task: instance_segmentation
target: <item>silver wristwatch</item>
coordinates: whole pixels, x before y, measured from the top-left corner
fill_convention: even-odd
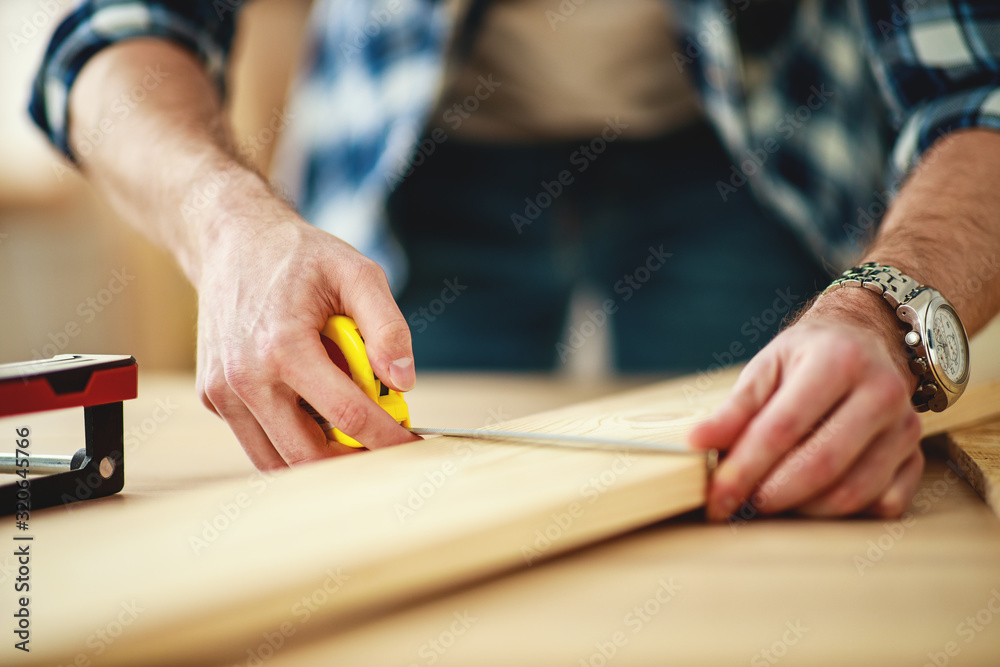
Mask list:
[[[900,319],[912,328],[904,337],[904,343],[911,355],[910,369],[920,380],[912,399],[915,408],[919,413],[929,409],[939,413],[954,403],[962,394],[967,384],[969,375],[969,343],[964,327],[952,304],[935,289],[920,284],[893,267],[870,262],[846,271],[825,290],[824,294],[842,287],[864,287],[882,295]]]

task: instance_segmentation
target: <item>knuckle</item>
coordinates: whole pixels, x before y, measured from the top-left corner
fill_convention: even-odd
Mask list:
[[[788,450],[792,440],[798,440],[800,425],[800,419],[797,415],[787,412],[782,412],[770,416],[767,423],[761,427],[760,436],[764,449],[771,454],[776,455],[782,454]]]
[[[267,459],[269,460],[254,461],[254,466],[262,472],[275,472],[287,467],[280,462]]]
[[[372,260],[362,256],[356,268],[356,272],[360,279],[366,282],[383,282],[387,283],[387,278],[385,273],[379,264]]]
[[[352,402],[342,401],[329,410],[329,420],[340,430],[349,435],[354,436],[362,432],[366,427],[368,420],[368,414],[366,410],[356,402]]]
[[[206,381],[202,374],[199,372],[196,380],[196,394],[203,406],[210,410],[215,410],[215,408],[208,396],[206,385]]]
[[[345,263],[340,274],[341,288],[347,298],[348,302],[356,301],[360,295],[379,290],[389,293],[389,281],[381,267],[375,262],[362,255],[358,255]]]
[[[207,409],[213,412],[219,410],[214,403],[208,395],[207,391],[203,388],[198,391],[199,399],[202,405]]]
[[[388,283],[386,275],[380,266],[372,260],[359,254],[351,261],[345,263],[344,268],[347,280],[346,284],[350,286],[353,292],[362,291],[369,288],[373,285],[383,285],[388,289]]]
[[[310,456],[307,452],[295,450],[287,453],[283,453],[282,457],[289,466],[296,466],[314,460],[314,457]]]
[[[839,468],[834,453],[830,447],[818,447],[814,451],[805,453],[808,458],[807,464],[811,471],[811,477],[819,482],[827,482],[833,479]]]
[[[903,440],[906,445],[911,446],[918,444],[921,439],[923,431],[922,427],[922,423],[916,412],[911,410],[907,413],[903,427]],[[915,447],[918,454],[920,451],[919,447]],[[922,457],[922,453],[919,455]]]
[[[248,393],[253,386],[253,381],[247,365],[239,361],[226,361],[223,365],[223,379],[221,384],[226,385],[227,392],[230,390],[238,396],[242,398]]]
[[[887,372],[879,374],[872,383],[875,390],[873,397],[873,404],[880,410],[886,410],[896,408],[909,403],[909,398],[905,382],[899,374],[894,372]]]
[[[873,512],[882,518],[890,519],[899,517],[907,508],[909,503],[909,499],[905,499],[900,496],[892,493],[890,497],[884,497],[877,502],[873,508]]]
[[[224,377],[218,373],[214,373],[207,378],[203,391],[203,402],[206,400],[220,412],[225,410],[231,402],[231,394],[229,386]]]
[[[833,513],[841,515],[845,515],[857,513],[863,509],[866,503],[866,499],[861,488],[857,484],[849,483],[845,483],[836,489],[830,496],[828,506],[829,510]]]
[[[868,351],[859,341],[852,337],[838,335],[831,338],[827,343],[830,353],[830,358],[837,359],[846,371],[855,372],[867,366],[868,358]]]
[[[256,341],[255,352],[260,369],[271,378],[282,377],[294,357],[297,340],[295,334],[287,328],[281,328],[273,333],[263,336]]]
[[[394,317],[380,326],[375,333],[375,339],[380,341],[382,345],[390,349],[410,348],[411,342],[411,336],[409,327],[401,315],[398,317]]]

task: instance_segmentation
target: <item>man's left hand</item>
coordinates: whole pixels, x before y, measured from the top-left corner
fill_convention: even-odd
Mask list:
[[[716,448],[727,453],[714,474],[707,505],[709,519],[726,520],[748,499],[756,512],[770,514],[794,509],[804,514],[819,516],[847,515],[865,511],[883,517],[897,517],[907,508],[919,484],[924,461],[920,447],[921,425],[910,401],[917,380],[909,369],[901,331],[893,313],[875,292],[844,287],[819,299],[796,323],[785,330],[747,364],[727,401],[706,421],[698,425],[689,436],[693,446],[700,449]]]

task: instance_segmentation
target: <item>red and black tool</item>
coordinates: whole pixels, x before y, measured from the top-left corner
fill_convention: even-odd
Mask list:
[[[84,407],[86,446],[71,456],[40,455],[30,451],[25,455],[17,450],[12,454],[0,454],[0,472],[12,473],[29,480],[30,509],[37,509],[111,495],[120,491],[124,486],[123,401],[137,397],[137,364],[132,356],[92,355],[61,355],[48,359],[0,365],[0,416],[11,416],[65,408]],[[24,485],[15,482],[0,486],[0,514],[10,514],[16,511],[18,500],[25,501]],[[17,432],[0,435],[0,441],[18,442]]]

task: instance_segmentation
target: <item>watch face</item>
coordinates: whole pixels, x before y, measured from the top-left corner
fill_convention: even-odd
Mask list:
[[[937,363],[948,379],[956,384],[960,384],[964,379],[967,372],[968,354],[964,332],[955,312],[950,307],[940,306],[934,310],[930,326],[930,332],[929,343]]]

